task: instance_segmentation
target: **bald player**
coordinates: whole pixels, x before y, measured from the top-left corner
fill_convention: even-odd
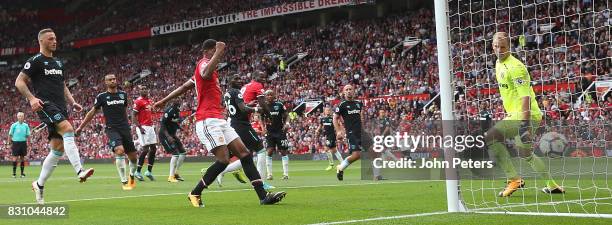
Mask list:
[[[18,112],[17,117],[18,121],[12,124],[9,131],[9,135],[8,144],[12,144],[11,145],[13,160],[13,164],[12,177],[16,179],[16,172],[17,164],[21,161],[21,167],[20,165],[21,173],[21,178],[25,177],[24,169],[25,163],[25,157],[27,154],[27,142],[28,138],[31,134],[30,127],[25,121],[25,117],[23,112]]]
[[[69,104],[75,112],[81,112],[83,109],[81,105],[76,102],[66,84],[67,79],[62,60],[54,56],[54,53],[57,49],[57,38],[54,31],[50,27],[39,31],[38,35],[38,39],[40,47],[40,52],[27,60],[17,78],[15,84],[17,89],[28,101],[31,107],[32,111],[36,113],[41,121],[47,125],[49,145],[50,150],[42,165],[41,173],[38,179],[31,184],[38,204],[44,204],[44,185],[55,169],[58,161],[63,156],[65,152],[76,173],[77,177],[80,182],[85,182],[94,172],[93,168],[86,169],[82,166],[79,150],[76,144],[73,126],[68,119],[67,104]]]
[[[361,158],[361,151],[365,150],[362,146],[362,121],[364,116],[363,104],[355,99],[356,95],[353,85],[346,85],[343,89],[344,100],[336,107],[333,118],[333,122],[337,137],[339,142],[346,138],[350,156],[344,159],[337,167],[337,179],[341,181],[343,180],[343,174],[345,169],[351,164]]]
[[[486,133],[485,138],[489,150],[494,155],[496,162],[504,171],[508,179],[507,185],[499,194],[500,197],[508,197],[519,188],[524,187],[524,181],[512,164],[508,150],[504,144],[504,140],[510,138],[514,138],[515,144],[518,151],[518,156],[527,161],[530,166],[541,176],[546,180],[546,186],[541,190],[546,193],[562,193],[566,192],[551,177],[547,171],[542,160],[533,153],[533,138],[542,118],[542,115],[536,101],[535,94],[531,86],[529,72],[524,64],[510,53],[510,39],[507,33],[503,32],[494,33],[493,42],[493,49],[497,58],[495,69],[495,73],[504,109],[507,115],[505,119],[499,122]]]

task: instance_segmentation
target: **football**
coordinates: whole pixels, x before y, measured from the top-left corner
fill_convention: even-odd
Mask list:
[[[563,154],[566,150],[568,146],[568,144],[567,140],[564,135],[560,134],[556,132],[548,132],[544,134],[543,134],[540,140],[539,144],[539,148],[541,152],[545,155],[552,156],[562,156]]]

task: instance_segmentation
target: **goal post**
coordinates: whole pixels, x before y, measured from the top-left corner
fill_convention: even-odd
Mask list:
[[[609,103],[607,99],[612,89],[610,74],[612,63],[612,55],[607,53],[612,47],[610,1],[565,0],[434,0],[436,32],[436,41],[440,91],[440,111],[444,121],[476,119],[478,112],[474,113],[469,109],[481,110],[485,108],[497,119],[504,118],[495,75],[495,63],[496,57],[491,48],[493,33],[502,31],[508,33],[511,43],[510,52],[527,67],[538,104],[543,115],[540,133],[555,131],[565,135],[570,142],[568,149],[559,157],[544,155],[535,143],[532,152],[544,162],[548,174],[556,180],[559,185],[565,188],[566,193],[553,195],[541,192],[542,183],[549,183],[538,175],[523,158],[511,153],[512,162],[519,174],[523,175],[526,185],[509,197],[498,197],[496,193],[502,189],[507,177],[498,177],[476,180],[459,176],[456,170],[446,169],[447,212],[462,212],[496,214],[612,218],[612,145]],[[444,135],[454,134],[455,128],[451,126],[443,126]],[[455,151],[444,149],[445,160],[455,157]],[[459,88],[464,96],[458,98],[454,94]],[[512,146],[512,138],[502,143]],[[534,136],[536,144],[541,134]]]
[[[440,85],[440,95],[442,120],[446,121],[450,121],[454,120],[452,109],[453,89],[451,83],[450,71],[451,73],[450,63],[448,31],[447,3],[446,0],[435,0],[435,15],[436,31],[439,75]],[[458,180],[454,179],[447,179],[446,182],[447,206],[449,212],[464,212],[465,208],[460,200]],[[457,177],[457,171],[451,168],[448,168],[444,170],[447,178],[453,178]],[[454,151],[450,149],[444,149],[445,160],[450,161],[454,156]],[[454,131],[453,129],[448,127],[443,127],[444,136]],[[444,123],[443,126],[448,124]]]

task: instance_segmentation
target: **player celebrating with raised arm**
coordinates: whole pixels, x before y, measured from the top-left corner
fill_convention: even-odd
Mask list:
[[[196,118],[196,132],[199,139],[215,156],[216,160],[206,171],[202,178],[188,195],[188,199],[191,205],[195,207],[203,207],[204,205],[201,199],[201,194],[229,164],[229,155],[228,148],[235,156],[239,157],[246,175],[249,179],[257,194],[261,205],[274,204],[282,200],[286,192],[269,193],[264,190],[262,181],[253,162],[252,156],[243,143],[234,129],[224,119],[223,112],[224,110],[221,104],[221,89],[219,85],[217,66],[225,50],[225,43],[209,39],[203,43],[203,58],[199,60],[196,67],[192,78],[167,96],[155,104],[156,108],[162,107],[168,101],[183,94],[188,90],[195,86],[198,104],[195,116]]]
[[[485,139],[489,149],[494,155],[497,164],[502,168],[509,179],[505,188],[499,194],[500,197],[508,197],[519,188],[524,187],[524,181],[517,173],[510,159],[510,156],[504,144],[505,139],[514,137],[515,143],[520,157],[527,161],[538,174],[544,176],[546,180],[546,186],[541,190],[546,193],[564,193],[565,191],[554,181],[546,170],[545,166],[542,160],[533,153],[533,143],[532,139],[541,121],[542,115],[536,101],[535,94],[530,83],[530,76],[525,65],[516,58],[510,52],[510,39],[507,33],[503,32],[494,33],[493,40],[493,49],[497,58],[495,69],[496,78],[499,85],[499,90],[504,108],[507,114],[506,118],[498,123],[486,133]]]
[[[105,132],[109,141],[109,146],[115,155],[115,162],[122,186],[123,190],[132,190],[135,186],[134,174],[136,171],[136,164],[137,160],[136,151],[130,131],[130,127],[127,116],[128,99],[128,95],[123,91],[118,90],[117,80],[115,74],[109,74],[104,77],[105,85],[107,89],[105,92],[98,94],[95,100],[94,105],[91,110],[87,113],[83,121],[76,130],[76,134],[80,134],[83,129],[94,117],[96,113],[102,110],[106,123]],[[126,170],[125,155],[127,154],[129,161],[130,172],[128,180],[126,174]]]
[[[275,91],[267,90],[265,94],[270,111],[268,116],[264,114],[264,117],[269,121],[266,126],[267,130],[266,138],[267,148],[267,153],[268,155],[266,163],[267,169],[267,180],[273,180],[272,169],[272,156],[274,152],[278,150],[281,155],[283,170],[283,180],[289,180],[288,171],[288,166],[289,160],[288,151],[289,145],[286,134],[286,124],[288,113],[283,103],[277,100]]]
[[[166,108],[160,122],[159,139],[161,144],[167,153],[173,154],[170,163],[170,170],[168,179],[168,182],[174,183],[180,181],[184,181],[184,179],[177,173],[183,163],[186,155],[186,151],[182,143],[176,134],[178,130],[183,130],[179,127],[182,121],[180,114],[179,102],[175,100],[170,106]]]
[[[329,162],[329,166],[324,170],[328,171],[332,169],[334,165],[334,161],[333,156],[335,155],[340,162],[344,160],[340,152],[337,151],[336,138],[336,132],[334,126],[333,119],[331,113],[331,108],[325,106],[323,113],[323,115],[320,120],[320,125],[316,133],[319,134],[322,129],[324,134],[326,138],[325,145],[325,149]]]
[[[40,52],[27,60],[17,78],[15,84],[17,89],[28,101],[33,111],[36,112],[40,120],[47,125],[50,150],[48,155],[43,162],[41,172],[38,180],[32,183],[32,189],[36,195],[36,199],[39,204],[44,204],[43,191],[45,183],[55,169],[57,163],[65,151],[77,175],[80,182],[85,182],[94,172],[94,168],[84,169],[81,164],[79,151],[75,142],[74,129],[70,122],[67,120],[68,116],[66,104],[68,102],[73,108],[76,113],[82,111],[82,106],[76,103],[71,93],[65,83],[67,80],[64,73],[64,66],[60,59],[53,56],[57,48],[57,37],[52,29],[47,28],[42,30],[38,34],[38,39],[40,47]],[[31,84],[33,93],[28,89],[28,84]]]
[[[141,150],[138,160],[138,167],[135,176],[139,181],[145,181],[141,174],[141,171],[144,163],[145,157],[148,157],[148,168],[144,175],[152,181],[155,181],[152,171],[155,160],[157,139],[156,138],[155,128],[153,124],[152,114],[151,110],[153,102],[149,97],[148,99],[149,91],[145,85],[140,85],[138,86],[140,97],[135,100],[132,112],[132,122],[135,126],[135,128]]]
[[[338,140],[346,139],[347,141],[350,156],[344,159],[337,167],[337,179],[342,181],[343,179],[344,170],[352,163],[360,159],[362,151],[366,150],[362,148],[362,132],[363,106],[361,102],[355,100],[355,92],[353,86],[349,84],[343,87],[344,100],[336,107],[333,119],[334,126]]]

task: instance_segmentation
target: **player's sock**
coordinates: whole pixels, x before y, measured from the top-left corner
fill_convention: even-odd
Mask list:
[[[350,164],[348,160],[348,159],[349,158],[345,159],[340,163],[339,169],[342,171],[347,168]]]
[[[180,153],[178,159],[176,169],[175,173],[176,172],[177,174],[180,169],[183,163],[186,156],[186,153]]]
[[[115,160],[116,167],[121,181],[123,183],[128,181],[126,174],[126,167],[125,156],[116,156],[115,158],[116,162]]]
[[[152,172],[153,166],[155,162],[156,154],[156,149],[155,145],[151,145],[150,148],[150,150],[148,154],[148,168],[147,168],[149,172]]]
[[[392,159],[394,161],[398,161],[399,159],[389,151],[385,150],[384,152],[383,150],[383,155],[387,157],[388,159]]]
[[[170,162],[170,167],[169,176],[173,177],[176,173],[177,163],[179,156],[180,155],[172,155]]]
[[[525,158],[525,159],[536,173],[543,178],[546,179],[546,183],[547,187],[552,188],[558,187],[557,183],[551,178],[550,174],[546,169],[546,167],[543,161],[539,157],[532,153],[531,156]]]
[[[249,179],[260,200],[263,200],[266,196],[267,193],[263,187],[263,182],[260,175],[257,170],[253,162],[252,154],[251,156],[250,154],[245,157],[243,157],[240,161],[244,169],[245,174]]]
[[[41,172],[39,177],[36,183],[40,186],[44,186],[46,181],[51,175],[56,167],[58,161],[59,161],[63,154],[63,152],[58,151],[51,149],[48,155],[43,162]]]
[[[74,169],[77,173],[78,174],[82,169],[81,161],[78,149],[76,145],[75,140],[74,133],[70,132],[68,132],[63,134],[63,140],[64,150],[68,158]]]
[[[336,157],[339,161],[343,161],[344,159],[339,151],[336,151],[335,154]]]
[[[191,192],[192,195],[201,195],[202,192],[204,188],[207,188],[208,184],[211,184],[214,180],[228,165],[220,162],[219,161],[215,161],[206,171],[204,175],[197,184],[196,186]]]
[[[241,168],[242,168],[241,160],[237,160],[235,161],[230,163],[221,174],[223,174],[237,170]]]
[[[329,150],[326,154],[330,165],[333,165],[334,163],[333,156],[331,152]]]
[[[377,177],[380,176],[380,168],[374,167],[372,167],[373,171],[373,175],[375,179]]]
[[[289,165],[289,157],[287,156],[282,156],[283,175],[286,176],[288,176],[289,169],[287,168],[289,168],[288,163]]]
[[[128,158],[129,162],[129,165],[130,171],[129,175],[133,176],[137,170],[137,160],[132,160]]]
[[[22,176],[24,173],[25,161],[21,161],[20,169],[21,171]]]
[[[510,159],[510,156],[506,147],[503,143],[497,141],[493,141],[492,143],[488,145],[489,149],[494,155],[496,162],[496,164],[500,166],[501,167],[508,178],[515,178],[519,177]]]
[[[11,174],[16,175],[17,161],[13,161],[13,173]]]
[[[148,153],[148,149],[146,147],[142,147],[142,149],[139,155],[139,157],[137,163],[137,172],[140,173],[144,164],[144,162],[145,158]]]
[[[264,148],[257,153],[257,169],[261,177],[265,176],[266,164],[266,152]]]
[[[267,174],[267,175],[271,176],[269,175],[272,175],[272,158],[271,156],[267,156],[266,158]]]

